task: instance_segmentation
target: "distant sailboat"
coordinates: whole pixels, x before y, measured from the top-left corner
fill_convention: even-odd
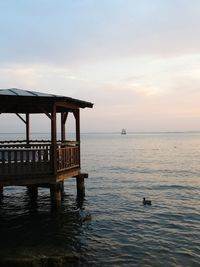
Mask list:
[[[123,128],[121,132],[122,135],[126,135],[126,129]]]

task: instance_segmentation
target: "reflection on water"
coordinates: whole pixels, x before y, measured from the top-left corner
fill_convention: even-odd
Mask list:
[[[19,256],[36,255],[40,256],[45,255],[54,255],[58,254],[60,255],[73,251],[77,252],[79,249],[79,241],[78,239],[80,234],[82,222],[77,207],[76,200],[71,196],[65,196],[63,203],[59,211],[52,210],[50,202],[49,190],[44,189],[40,190],[37,202],[31,203],[28,195],[25,190],[14,188],[5,190],[0,212],[0,234],[1,238],[0,247],[0,253],[1,257],[6,255],[15,256]]]
[[[111,135],[82,135],[82,167],[84,172],[89,172],[89,177],[86,181],[86,197],[83,203],[76,200],[75,180],[71,179],[65,182],[65,196],[60,210],[56,212],[51,209],[49,189],[39,189],[37,202],[33,206],[30,202],[26,190],[22,188],[12,187],[5,190],[0,210],[0,257],[39,257],[74,254],[80,256],[80,261],[74,266],[195,266],[199,266],[200,258],[200,170],[200,134],[130,135],[125,136]],[[83,212],[90,212],[92,216],[91,220],[83,221],[78,207],[82,207]],[[144,196],[152,201],[152,206],[143,206],[142,202]]]

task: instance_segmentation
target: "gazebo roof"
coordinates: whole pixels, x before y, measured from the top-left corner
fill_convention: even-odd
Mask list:
[[[0,89],[0,112],[2,112],[1,109],[3,106],[3,112],[8,113],[19,112],[24,113],[28,112],[33,113],[40,113],[38,112],[42,110],[37,109],[38,104],[39,105],[43,105],[43,108],[45,105],[46,110],[49,112],[53,103],[64,103],[64,105],[74,106],[76,108],[92,108],[94,104],[82,100],[76,99],[69,97],[57,95],[38,92],[13,88],[9,88],[11,89]]]

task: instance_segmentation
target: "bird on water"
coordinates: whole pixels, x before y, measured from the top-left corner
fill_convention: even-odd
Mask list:
[[[143,205],[151,205],[151,201],[150,200],[146,200],[144,196],[143,201]]]

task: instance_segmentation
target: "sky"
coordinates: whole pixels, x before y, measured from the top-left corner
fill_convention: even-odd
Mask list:
[[[0,88],[18,88],[73,97],[94,103],[94,108],[81,110],[81,132],[120,132],[122,128],[126,128],[128,132],[155,131],[183,131],[200,130],[200,33],[200,0],[194,0],[85,0],[0,0]],[[20,131],[24,126],[13,116],[0,115],[1,131]],[[31,126],[33,131],[46,131],[49,124],[48,119],[42,117],[33,116]],[[73,127],[73,118],[69,118],[68,127]]]

